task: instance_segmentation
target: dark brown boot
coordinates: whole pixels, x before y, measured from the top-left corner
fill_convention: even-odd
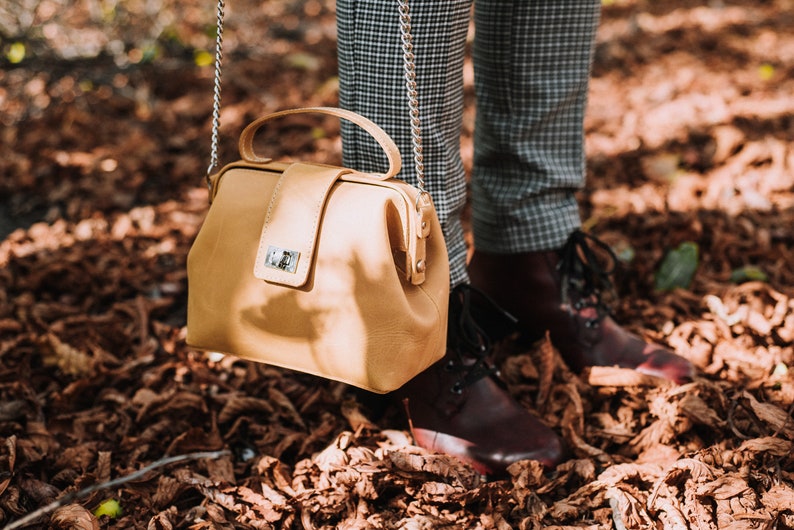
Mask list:
[[[695,373],[694,367],[689,361],[658,345],[648,343],[623,329],[611,318],[605,298],[614,292],[609,277],[615,262],[614,255],[606,244],[583,232],[575,231],[561,251],[532,252],[506,255],[475,251],[469,269],[472,284],[486,293],[499,304],[518,318],[520,328],[529,340],[538,340],[549,330],[552,342],[572,369],[578,371],[590,366],[620,366],[681,383],[691,380]],[[600,265],[595,249],[600,249],[607,254],[607,266]]]
[[[420,446],[458,457],[485,475],[498,476],[503,475],[507,466],[519,460],[534,459],[549,467],[555,467],[563,457],[562,442],[553,431],[512,398],[498,380],[487,360],[491,347],[487,334],[471,314],[490,310],[500,319],[506,315],[484,296],[465,284],[453,289],[450,302],[448,351],[444,358],[394,393],[394,397],[405,403],[412,425],[414,437]]]

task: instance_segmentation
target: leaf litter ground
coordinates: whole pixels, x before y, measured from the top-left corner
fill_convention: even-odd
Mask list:
[[[571,456],[553,471],[528,461],[514,464],[507,479],[486,481],[465,464],[415,447],[398,410],[376,419],[343,384],[187,349],[184,343],[186,290],[185,255],[208,207],[201,180],[208,157],[211,68],[202,64],[211,46],[212,7],[190,0],[167,0],[155,15],[133,1],[105,13],[89,2],[38,2],[32,22],[10,7],[0,9],[7,59],[0,76],[0,413],[0,523],[6,525],[52,502],[103,482],[124,477],[169,456],[211,451],[213,456],[166,465],[114,488],[92,492],[34,520],[33,528],[484,528],[794,528],[794,348],[794,120],[794,38],[790,34],[794,13],[790,0],[709,3],[680,0],[604,2],[587,121],[588,184],[580,195],[587,228],[609,243],[625,261],[616,273],[618,319],[635,332],[668,345],[697,364],[701,374],[695,382],[676,387],[627,371],[605,367],[572,375],[547,341],[522,350],[509,342],[500,346],[500,366],[512,393],[565,438]],[[276,108],[337,104],[333,3],[314,0],[277,3],[245,0],[229,6],[220,159],[233,161],[236,137],[247,122]],[[264,133],[263,144],[269,153],[340,163],[339,126],[330,119],[292,119]],[[699,261],[690,284],[671,291],[654,291],[655,274],[669,252],[694,242]],[[467,168],[471,160],[472,88],[468,62],[463,150]],[[121,514],[94,516],[95,512],[109,497],[119,502]],[[28,58],[12,64],[22,45]]]

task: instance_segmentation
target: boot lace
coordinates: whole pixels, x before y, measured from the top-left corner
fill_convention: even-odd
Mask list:
[[[594,315],[586,317],[585,326],[592,328],[598,327],[604,319],[612,313],[611,307],[617,297],[610,275],[614,272],[617,258],[611,247],[594,236],[581,230],[576,230],[569,237],[561,251],[558,269],[561,279],[561,301],[569,312],[581,315]]]
[[[455,353],[445,366],[446,371],[455,372],[458,376],[450,391],[456,394],[461,394],[467,386],[471,385],[481,379],[498,373],[497,369],[489,363],[488,358],[492,348],[492,342],[482,327],[473,316],[472,299],[476,297],[484,303],[488,310],[496,312],[497,316],[504,318],[512,322],[516,322],[514,318],[503,310],[484,293],[468,284],[461,284],[452,289],[450,301],[448,343],[449,349]]]

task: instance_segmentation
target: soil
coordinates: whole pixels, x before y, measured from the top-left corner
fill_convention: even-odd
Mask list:
[[[616,320],[645,338],[665,344],[697,365],[700,373],[694,382],[679,387],[613,367],[572,374],[550,344],[504,345],[500,369],[511,393],[565,439],[570,457],[551,471],[530,460],[511,466],[508,478],[487,480],[456,459],[417,448],[398,412],[375,418],[347,386],[276,368],[193,350],[185,346],[186,255],[209,205],[203,181],[208,162],[212,101],[213,5],[195,0],[108,2],[47,0],[0,7],[0,139],[0,523],[11,529],[27,516],[33,528],[183,529],[460,528],[617,528],[794,528],[794,109],[794,4],[789,0],[604,0],[586,124],[587,185],[580,195],[585,227],[618,252]],[[236,160],[236,139],[247,122],[279,108],[338,104],[334,4],[330,0],[236,1],[227,7],[220,161]],[[338,123],[320,118],[274,126],[261,139],[269,154],[341,164]],[[462,155],[470,168],[474,102],[468,61]]]

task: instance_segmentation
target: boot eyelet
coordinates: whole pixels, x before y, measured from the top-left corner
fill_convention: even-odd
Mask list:
[[[456,382],[451,388],[450,390],[453,394],[457,395],[461,395],[463,392],[463,386],[460,382]]]
[[[589,319],[585,321],[585,326],[588,328],[594,329],[599,327],[600,323],[598,319]]]
[[[453,360],[449,360],[444,366],[444,370],[448,372],[452,372],[455,371],[456,365],[454,361]]]

